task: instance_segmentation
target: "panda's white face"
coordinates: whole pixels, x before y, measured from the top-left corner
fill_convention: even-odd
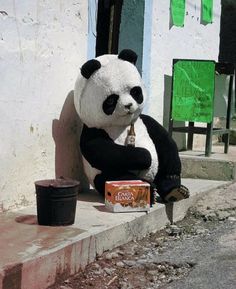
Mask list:
[[[101,128],[111,126],[127,126],[138,118],[143,108],[146,96],[140,75],[134,65],[127,61],[119,59],[114,55],[105,55],[97,58],[101,65],[101,67],[92,74],[87,80],[79,100],[79,105],[75,104],[81,119],[87,126]]]

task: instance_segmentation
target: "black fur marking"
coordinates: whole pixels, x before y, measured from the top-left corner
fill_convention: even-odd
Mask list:
[[[180,160],[177,146],[175,142],[163,126],[159,124],[159,123],[149,116],[145,115],[140,115],[140,117],[147,128],[148,133],[154,144],[156,148],[159,163],[158,172],[155,178],[154,182],[157,186],[158,194],[162,197],[166,196],[173,188],[178,188],[181,182],[180,178],[181,172],[181,162]],[[176,177],[169,177],[174,176]]]
[[[101,63],[97,60],[95,59],[94,59],[87,61],[81,68],[81,72],[82,76],[83,76],[87,79],[89,79],[92,74],[101,67]]]
[[[111,95],[107,97],[105,101],[103,103],[103,110],[105,114],[110,115],[113,113],[116,107],[119,96],[120,95],[112,94]]]
[[[142,90],[140,86],[136,86],[134,87],[130,90],[130,94],[138,104],[141,104],[143,101],[143,97]]]
[[[132,50],[128,49],[125,49],[123,50],[119,53],[118,58],[129,62],[135,65],[138,57],[136,53]]]
[[[96,168],[108,174],[113,176],[127,173],[131,170],[139,170],[148,169],[151,164],[151,157],[150,153],[147,149],[139,147],[133,147],[121,145],[116,144],[103,129],[89,128],[84,124],[80,140],[80,145],[81,151],[83,155],[92,167]]]

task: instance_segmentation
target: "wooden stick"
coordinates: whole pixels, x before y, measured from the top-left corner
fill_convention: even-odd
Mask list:
[[[108,282],[107,286],[111,285],[118,277],[117,275],[115,276]]]

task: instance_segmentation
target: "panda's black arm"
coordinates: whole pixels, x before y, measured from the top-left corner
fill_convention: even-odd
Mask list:
[[[121,145],[116,144],[108,135],[104,130],[100,129],[93,128],[89,128],[84,125],[80,141],[81,152],[88,162],[94,167],[100,170],[140,170],[149,168],[151,164],[151,156],[148,150],[143,148],[135,147],[128,147]]]
[[[181,171],[181,163],[177,146],[175,142],[164,127],[151,117],[146,115],[141,114],[140,117],[145,125],[147,129],[148,133],[150,137],[153,141],[158,155],[159,164],[158,173],[157,177],[161,176],[172,175],[180,175]]]

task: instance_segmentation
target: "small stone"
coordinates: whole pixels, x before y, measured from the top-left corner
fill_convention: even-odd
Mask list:
[[[175,225],[171,225],[166,229],[166,233],[167,231],[168,235],[173,236],[178,236],[182,234],[183,230],[183,229]]]
[[[111,255],[112,259],[120,257],[118,256],[120,255],[116,252],[112,252]]]
[[[209,230],[204,228],[199,228],[197,229],[196,230],[196,234],[205,234],[209,232]]]
[[[62,285],[58,288],[61,289],[73,289],[69,286],[66,286]]]
[[[161,272],[165,271],[166,268],[165,265],[160,264],[156,266],[158,267],[157,268],[159,272]]]
[[[108,275],[112,275],[112,273],[113,273],[115,269],[109,268],[104,268],[104,270]]]
[[[154,248],[156,248],[160,247],[161,243],[160,245],[160,242],[157,241],[154,245]]]
[[[187,270],[184,268],[181,267],[177,268],[177,270],[178,274],[182,274]]]
[[[125,255],[124,251],[119,250],[115,252],[117,253],[117,254],[122,256]]]
[[[236,218],[234,217],[230,217],[227,219],[231,222],[235,222],[236,220]]]
[[[94,264],[94,268],[96,269],[100,269],[101,268],[99,264],[95,263]]]
[[[205,221],[212,221],[217,220],[217,217],[215,213],[213,212],[209,212],[209,213],[204,215],[203,218]]]
[[[104,273],[103,269],[99,268],[97,271],[93,271],[93,274],[96,275],[102,275]]]
[[[155,276],[157,275],[157,272],[154,270],[150,270],[146,272],[150,275]]]
[[[152,283],[156,282],[155,281],[155,280],[154,276],[150,276],[152,277],[148,280]]]
[[[125,264],[121,261],[117,262],[116,265],[117,267],[121,267],[121,268],[125,266]]]
[[[217,214],[219,220],[222,221],[227,219],[230,215],[230,213],[226,211],[218,211]]]
[[[146,259],[141,259],[137,260],[136,264],[140,266],[142,266],[146,265],[147,261]]]
[[[131,267],[136,265],[136,262],[131,260],[126,260],[122,261],[128,266]]]
[[[107,261],[108,260],[111,260],[112,258],[112,254],[111,253],[107,253],[105,257]]]
[[[139,276],[139,282],[147,283],[146,282],[146,278],[142,276]]]

